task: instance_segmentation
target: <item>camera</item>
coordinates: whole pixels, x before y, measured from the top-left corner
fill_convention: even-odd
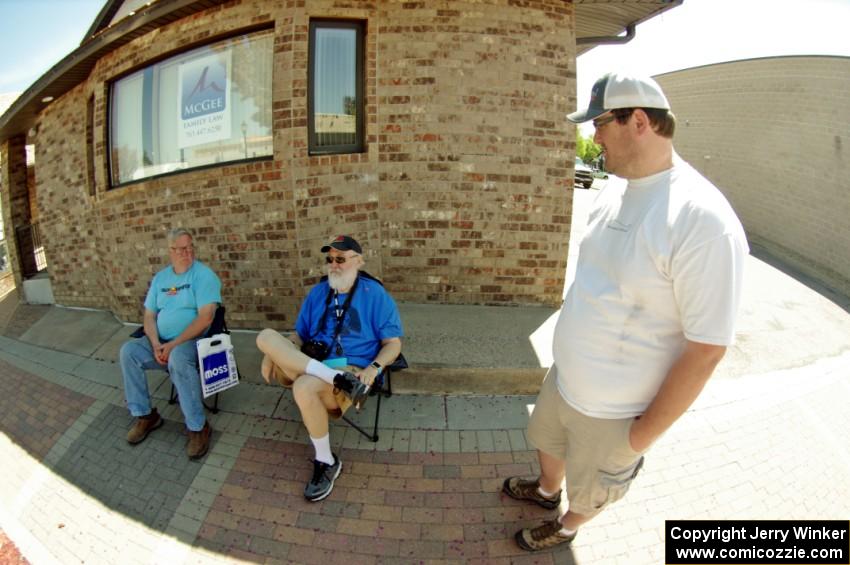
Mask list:
[[[301,352],[310,357],[318,361],[324,361],[328,356],[330,352],[329,346],[318,340],[312,339],[302,344]]]

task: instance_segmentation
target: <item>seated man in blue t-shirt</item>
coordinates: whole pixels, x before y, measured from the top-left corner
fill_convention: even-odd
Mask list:
[[[392,364],[401,352],[402,327],[398,310],[392,298],[378,281],[359,273],[364,264],[360,244],[349,236],[339,236],[320,249],[326,256],[328,276],[311,290],[301,308],[296,324],[296,332],[288,339],[272,329],[265,329],[258,335],[257,346],[264,354],[261,369],[266,382],[274,381],[293,389],[293,394],[315,450],[314,473],[303,492],[309,501],[318,501],[328,496],[341,469],[341,460],[331,452],[329,437],[329,415],[338,419],[352,404],[358,409],[366,397],[369,387],[387,365]]]
[[[204,414],[195,341],[205,334],[221,301],[221,281],[211,269],[194,258],[193,239],[191,233],[182,228],[175,228],[168,233],[169,254],[171,265],[156,273],[146,296],[144,318],[144,336],[126,342],[120,350],[120,362],[123,375],[126,402],[132,416],[138,418],[126,436],[129,443],[136,444],[144,440],[150,432],[162,425],[163,421],[151,403],[145,373],[146,369],[167,369],[178,394],[178,398],[188,432],[187,455],[192,459],[202,458],[208,450],[211,431]]]

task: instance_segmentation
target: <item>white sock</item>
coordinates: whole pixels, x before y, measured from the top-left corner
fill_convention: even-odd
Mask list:
[[[321,438],[310,438],[316,452],[315,459],[333,466],[334,458],[330,447],[329,434],[327,434]]]
[[[538,486],[538,493],[545,498],[552,498],[557,492],[550,493],[546,491],[540,486]]]
[[[329,367],[326,365],[316,360],[312,359],[308,363],[306,369],[306,373],[317,377],[331,385],[333,385],[333,379],[340,371]]]

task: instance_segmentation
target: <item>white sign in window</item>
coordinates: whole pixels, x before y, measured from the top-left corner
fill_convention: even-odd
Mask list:
[[[231,73],[230,52],[226,51],[222,53],[202,57],[182,63],[179,68],[179,83],[178,144],[180,149],[231,138],[231,123],[229,110]]]

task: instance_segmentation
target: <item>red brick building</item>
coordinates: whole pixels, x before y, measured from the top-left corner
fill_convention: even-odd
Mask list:
[[[563,116],[575,107],[575,55],[681,2],[526,0],[448,1],[234,0],[108,1],[81,46],[28,89],[0,119],[0,184],[6,239],[13,242],[36,218],[56,303],[110,309],[123,319],[138,319],[149,278],[163,263],[165,230],[180,224],[195,231],[199,257],[219,273],[234,327],[292,326],[301,298],[324,271],[319,246],[335,233],[353,233],[365,247],[368,270],[383,279],[398,300],[416,302],[556,305],[561,299],[570,225],[574,134]],[[20,284],[23,255],[10,245],[10,262]],[[28,184],[25,146],[34,147],[34,180]]]

